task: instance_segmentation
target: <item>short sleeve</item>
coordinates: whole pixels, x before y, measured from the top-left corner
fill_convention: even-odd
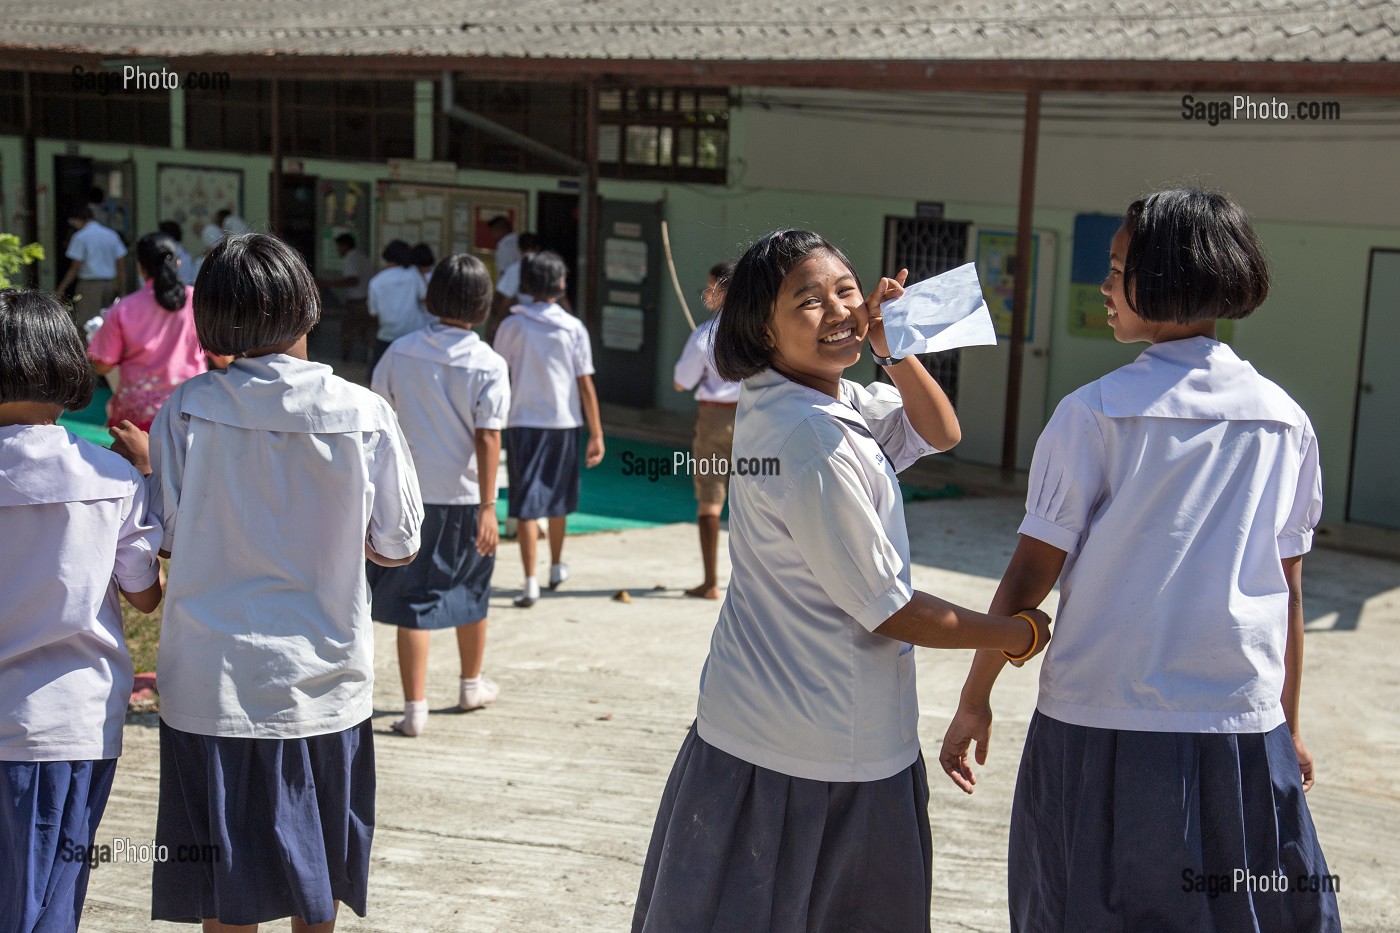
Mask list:
[[[82,262],[87,260],[89,252],[85,238],[75,235],[70,238],[65,254],[66,258]]]
[[[1301,457],[1296,483],[1292,491],[1292,503],[1278,537],[1279,554],[1281,558],[1299,557],[1311,549],[1315,527],[1320,519],[1323,501],[1322,494],[1323,490],[1318,445],[1312,426],[1309,422],[1305,422],[1303,434]]]
[[[114,234],[113,240],[114,250],[113,255],[114,259],[121,259],[128,255],[128,251],[125,245],[121,240],[119,236]]]
[[[1042,541],[1069,554],[1077,553],[1094,511],[1103,497],[1106,475],[1106,449],[1100,429],[1092,412],[1080,397],[1072,395],[1062,400],[1037,442],[1029,474],[1025,517],[1018,532]]]
[[[591,375],[595,372],[592,357],[590,339],[586,327],[579,321],[574,329],[574,365],[576,378]]]
[[[506,360],[508,367],[513,368],[518,364],[518,348],[519,338],[517,334],[518,328],[517,322],[513,320],[514,315],[507,315],[498,326],[492,341],[492,348]]]
[[[138,484],[129,510],[122,523],[116,548],[114,574],[118,586],[126,592],[137,593],[148,589],[158,581],[160,567],[157,553],[161,546],[162,532],[160,524],[149,514],[147,489],[143,482]]]
[[[149,456],[152,472],[147,481],[150,517],[162,530],[160,550],[173,555],[174,551],[178,511],[188,444],[188,419],[179,412],[178,400],[173,396],[156,414],[149,439]]]
[[[795,544],[816,579],[833,603],[869,631],[873,631],[912,600],[912,588],[899,577],[905,562],[887,535],[859,469],[844,445],[828,456],[812,458],[782,490],[779,507]]]
[[[895,386],[884,383],[874,383],[865,387],[848,382],[852,403],[862,416],[874,438],[889,458],[896,472],[902,472],[923,456],[940,452],[917,432],[904,411],[902,397]]]
[[[505,371],[501,369],[487,374],[483,385],[474,402],[472,422],[477,430],[500,430],[505,426],[511,398],[509,379]]]
[[[373,490],[372,508],[366,539],[368,545],[374,552],[387,558],[402,559],[413,555],[420,549],[420,532],[424,514],[422,499],[411,455],[392,412],[386,412],[388,423],[385,428],[377,433],[377,442],[370,456],[369,477]]]
[[[392,387],[392,372],[397,355],[391,345],[390,349],[384,353],[372,372],[371,377],[371,390],[387,400],[391,406],[395,404]]]
[[[697,329],[687,338],[681,354],[673,369],[673,382],[689,390],[698,385],[705,374],[705,353],[701,345],[702,329]]]
[[[124,344],[122,329],[122,318],[120,305],[110,310],[104,318],[103,323],[92,337],[88,349],[89,358],[104,365],[115,366],[121,362]]]

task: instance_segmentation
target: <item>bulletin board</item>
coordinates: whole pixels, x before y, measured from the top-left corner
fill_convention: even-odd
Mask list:
[[[243,217],[243,174],[242,170],[176,165],[159,165],[157,171],[158,221],[174,220],[181,225],[184,236],[184,247],[194,256],[202,255],[204,248],[200,233],[220,209],[228,209]]]
[[[1069,298],[1068,330],[1071,335],[1113,339],[1113,331],[1108,323],[1104,297],[1100,287],[1108,272],[1110,245],[1122,219],[1119,215],[1081,214],[1075,217]]]
[[[378,235],[377,248],[381,249],[392,240],[399,239],[411,245],[426,242],[439,258],[456,253],[471,253],[482,260],[496,277],[501,270],[494,269],[494,250],[496,238],[488,225],[497,216],[507,216],[516,232],[528,229],[528,192],[514,190],[473,188],[386,182],[379,185]]]
[[[998,339],[1010,338],[1015,288],[1015,269],[1017,234],[1016,230],[978,229],[976,243],[976,261],[978,274]],[[1029,309],[1039,308],[1041,233],[1032,232],[1031,283],[1029,298]],[[1027,314],[1025,343],[1036,343],[1038,314]]]
[[[318,248],[318,269],[339,269],[341,261],[334,244],[335,238],[346,232],[355,236],[357,248],[368,256],[374,257],[378,251],[371,239],[371,214],[373,183],[365,181],[323,180],[318,185],[318,225],[319,229]]]

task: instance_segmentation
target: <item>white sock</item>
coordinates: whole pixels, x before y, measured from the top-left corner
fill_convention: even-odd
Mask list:
[[[476,677],[472,678],[460,678],[462,686],[465,687],[471,688],[479,686],[481,679],[480,674]]]
[[[527,598],[538,599],[540,596],[540,589],[536,576],[528,576],[525,581],[524,594]]]
[[[428,705],[426,699],[415,701],[405,701],[403,719],[393,724],[396,730],[407,736],[417,736],[425,730],[428,716]]]

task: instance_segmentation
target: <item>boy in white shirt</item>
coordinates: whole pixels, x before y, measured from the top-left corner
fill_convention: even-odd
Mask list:
[[[579,490],[579,430],[585,420],[589,429],[585,462],[590,469],[604,458],[604,443],[596,392],[590,375],[594,372],[589,337],[584,324],[557,304],[565,291],[567,267],[559,255],[545,250],[522,262],[521,290],[535,297],[535,302],[515,306],[496,332],[494,347],[509,363],[512,397],[507,436],[509,491],[509,516],[518,520],[518,536],[525,576],[524,591],[514,604],[527,609],[539,598],[540,590],[535,574],[537,519],[547,517],[551,557],[549,589],[556,589],[569,575],[562,558],[567,513],[577,510]]]
[[[72,261],[56,290],[61,296],[74,281],[78,282],[74,316],[80,324],[94,317],[115,301],[124,276],[126,247],[116,232],[96,221],[89,206],[81,206],[72,211],[69,223],[74,230],[64,255]]]

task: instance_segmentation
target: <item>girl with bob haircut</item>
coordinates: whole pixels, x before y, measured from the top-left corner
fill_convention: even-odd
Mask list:
[[[1042,666],[1039,698],[1021,759],[1010,830],[1009,899],[1012,931],[1193,931],[1290,933],[1340,930],[1335,893],[1316,881],[1328,872],[1304,796],[1313,783],[1314,764],[1301,735],[1299,708],[1303,650],[1302,567],[1322,506],[1318,446],[1308,415],[1283,391],[1216,338],[1216,320],[1247,317],[1268,294],[1269,275],[1262,248],[1243,210],[1222,193],[1168,189],[1131,204],[1113,240],[1102,293],[1116,340],[1150,344],[1137,359],[1063,399],[1036,444],[1020,541],[990,608],[1040,604],[1059,580],[1061,595],[1056,635]],[[967,750],[984,764],[991,725],[990,693],[1004,660],[984,650],[974,660],[939,760],[954,783],[970,794],[975,784]],[[1237,869],[1263,881],[1240,883]]]
[[[926,772],[919,746],[913,646],[996,649],[1024,662],[1048,641],[1048,617],[1038,611],[986,616],[911,589],[908,538],[896,471],[960,441],[959,425],[948,399],[915,357],[890,359],[880,302],[902,295],[905,272],[881,282],[863,299],[858,277],[841,251],[814,232],[781,229],[762,238],[741,257],[730,281],[714,342],[716,369],[727,379],[742,381],[733,444],[734,457],[778,458],[777,475],[731,477],[730,547],[733,569],[701,678],[697,721],[684,740],[661,801],[634,912],[633,931],[929,930],[932,887],[932,856]],[[842,378],[867,341],[895,382],[864,387]]]
[[[506,362],[471,329],[485,320],[492,304],[493,286],[485,265],[472,255],[460,254],[444,258],[433,271],[425,300],[436,321],[392,343],[373,373],[373,389],[393,405],[413,457],[426,508],[421,537],[426,553],[408,566],[389,568],[368,564],[374,618],[398,626],[398,654],[405,701],[404,716],[392,728],[407,737],[421,734],[427,725],[426,679],[430,630],[454,626],[461,661],[458,707],[468,711],[493,703],[500,689],[482,674],[489,592],[497,542],[496,479],[502,430],[511,401]]]
[[[105,315],[104,323],[94,335],[87,352],[99,377],[117,368],[121,379],[108,406],[108,426],[127,420],[148,432],[159,408],[182,381],[209,370],[208,357],[198,340],[192,307],[192,287],[183,284],[176,241],[162,232],[143,236],[136,245],[137,270],[144,283],[142,288],[118,301]],[[216,360],[217,365],[227,366],[227,357]]]
[[[64,307],[55,298],[37,291],[0,289],[0,529],[0,704],[6,712],[0,723],[0,930],[77,930],[80,921],[91,864],[72,853],[91,851],[112,785],[134,673],[124,640],[119,591],[142,613],[154,610],[162,597],[157,556],[161,528],[147,517],[146,488],[141,476],[123,457],[76,437],[56,423],[62,412],[83,409],[91,400],[94,380],[78,333]]]
[[[374,760],[371,730],[373,634],[363,564],[406,565],[418,551],[422,506],[410,455],[388,402],[307,359],[306,335],[319,318],[318,289],[298,253],[274,236],[245,234],[227,236],[212,249],[196,281],[194,311],[200,342],[212,351],[237,357],[226,371],[197,376],[178,387],[156,418],[150,443],[152,514],[163,524],[162,554],[172,556],[159,656],[161,776],[156,842],[178,852],[215,844],[220,856],[213,863],[161,862],[153,873],[153,919],[203,922],[207,931],[289,917],[314,930],[332,930],[340,901],[364,916],[374,813]],[[140,453],[146,437],[132,430],[122,439]]]

